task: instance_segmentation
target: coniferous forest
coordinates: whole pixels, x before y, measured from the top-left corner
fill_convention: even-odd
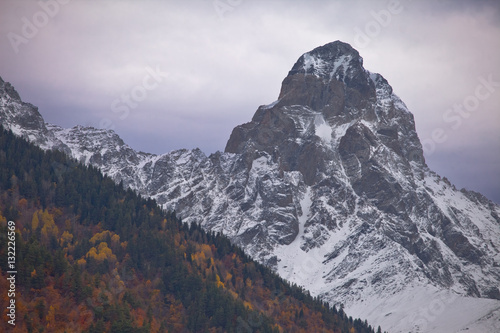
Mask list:
[[[252,260],[222,235],[204,231],[199,225],[183,223],[173,212],[165,212],[152,199],[145,199],[115,183],[93,167],[81,165],[60,152],[44,151],[0,128],[0,281],[2,317],[0,331],[7,332],[376,332],[367,322],[347,316],[343,311],[311,296],[299,286],[290,284],[262,265]],[[16,325],[8,324],[9,298],[5,291],[9,289],[7,258],[8,221],[15,222],[16,279],[15,283]]]

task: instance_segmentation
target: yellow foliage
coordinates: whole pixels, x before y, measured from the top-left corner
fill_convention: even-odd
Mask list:
[[[63,213],[61,209],[59,208],[54,208],[52,211],[54,216],[59,217],[63,215]]]
[[[47,325],[48,328],[53,326],[55,323],[55,308],[51,305],[49,308],[49,309],[48,313],[46,317]]]
[[[100,262],[105,261],[103,260],[115,261],[117,260],[116,256],[112,253],[112,251],[108,246],[106,242],[101,242],[98,246],[98,248],[92,247],[88,252],[85,257],[90,257]]]
[[[111,240],[112,244],[118,244],[120,240],[120,239],[119,235],[115,234],[111,237]]]
[[[246,301],[242,302],[244,303],[244,306],[250,310],[253,310],[253,308],[252,304]]]
[[[35,268],[31,273],[31,277],[37,276],[36,275],[37,273]]]
[[[191,254],[191,260],[196,263],[200,266],[206,261],[205,253],[203,252],[198,252]]]
[[[83,258],[82,258],[78,260],[77,263],[79,266],[85,266],[86,264],[86,260]]]
[[[97,251],[95,247],[92,247],[88,252],[86,255],[86,257],[96,257],[97,255]]]
[[[109,249],[107,243],[105,242],[101,242],[98,247],[98,252],[101,253],[111,253],[111,249]]]
[[[104,231],[100,233],[96,233],[89,241],[90,243],[94,244],[97,242],[101,242],[105,240],[108,235],[110,235],[110,233],[108,230],[104,230]]]
[[[225,287],[224,283],[222,283],[218,274],[216,274],[216,283],[217,287],[221,287],[223,288]]]
[[[36,231],[39,225],[39,222],[38,213],[39,212],[35,211],[32,218],[31,227],[32,231]]]
[[[204,258],[211,258],[212,256],[212,251],[211,247],[207,244],[202,244],[201,246],[201,250],[203,254],[204,252]]]
[[[245,282],[245,283],[247,287],[251,287],[252,285],[252,283],[250,279],[248,277]]]
[[[232,295],[234,299],[237,299],[239,296],[237,293],[231,290],[229,290],[230,294]]]
[[[49,210],[44,210],[43,213],[40,209],[39,211],[39,215],[41,215],[41,221],[44,226],[47,224],[52,225],[56,224],[54,222],[53,216],[47,211]]]
[[[232,273],[231,275],[228,271],[224,280],[226,284],[229,280],[230,282],[232,278]]]
[[[44,210],[41,214],[41,223],[43,226],[41,230],[41,234],[42,238],[43,241],[47,242],[51,236],[57,237],[59,230],[57,226],[56,226],[52,215],[46,210]],[[33,220],[32,223],[33,225]]]
[[[67,231],[64,231],[62,235],[60,240],[61,246],[64,246],[65,243],[70,243],[72,241],[73,237],[73,235]]]

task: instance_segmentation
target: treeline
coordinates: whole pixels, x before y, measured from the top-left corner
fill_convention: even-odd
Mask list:
[[[135,193],[120,186],[91,166],[84,166],[56,151],[45,152],[7,131],[0,129],[0,268],[1,312],[0,331],[27,332],[375,332],[365,321],[354,320],[343,312],[311,296],[300,287],[288,283],[264,266],[253,261],[221,234],[206,232],[198,225],[186,225],[172,213],[161,210],[154,200],[142,198]],[[16,221],[16,326],[7,324],[7,271],[7,221]]]

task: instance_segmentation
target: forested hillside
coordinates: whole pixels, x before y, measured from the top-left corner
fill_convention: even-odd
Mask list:
[[[173,213],[162,211],[153,199],[146,200],[116,184],[93,167],[87,167],[70,160],[62,153],[42,150],[0,128],[0,281],[2,317],[0,331],[25,332],[374,332],[366,322],[348,317],[343,311],[312,297],[297,286],[289,284],[265,267],[252,260],[220,234],[207,233],[198,226],[184,224]],[[14,221],[16,232],[16,314],[15,327],[8,323],[7,237],[7,221]]]

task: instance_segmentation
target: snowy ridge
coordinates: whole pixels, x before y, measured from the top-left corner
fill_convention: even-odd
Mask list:
[[[306,74],[312,74],[320,78],[323,77],[328,77],[330,81],[333,79],[338,79],[345,76],[347,71],[349,67],[349,63],[352,59],[352,56],[348,55],[341,55],[336,61],[332,63],[325,61],[320,57],[315,56],[310,53],[303,54],[304,60],[303,69]]]

